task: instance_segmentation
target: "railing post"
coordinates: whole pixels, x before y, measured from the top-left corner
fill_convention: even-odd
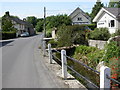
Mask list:
[[[46,52],[46,41],[43,41],[43,56],[47,55],[45,54]]]
[[[107,78],[107,75],[110,76],[111,72],[110,68],[106,66],[102,66],[100,69],[100,89],[103,90],[105,89],[110,90],[110,79]]]
[[[50,64],[52,64],[52,53],[51,48],[51,44],[48,44],[48,52]]]
[[[61,54],[62,66],[62,76],[66,81],[67,77],[67,65],[66,67],[67,64],[66,58],[65,54],[66,56],[66,51],[65,50],[61,50]]]

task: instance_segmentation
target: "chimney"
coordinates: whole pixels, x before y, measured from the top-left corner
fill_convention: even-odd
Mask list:
[[[26,18],[23,18],[23,21],[26,21]]]
[[[6,17],[7,16],[10,16],[9,11],[5,12]]]

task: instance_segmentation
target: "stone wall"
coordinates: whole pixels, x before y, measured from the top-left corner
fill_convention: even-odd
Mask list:
[[[104,47],[107,42],[107,41],[95,40],[89,40],[88,43],[89,41],[89,46],[91,46],[96,47],[100,49],[104,49]]]

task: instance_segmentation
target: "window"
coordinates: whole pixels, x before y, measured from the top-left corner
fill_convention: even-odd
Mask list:
[[[82,18],[80,17],[78,17],[78,21],[82,21]]]
[[[98,23],[98,25],[103,25],[105,23]]]
[[[111,27],[114,27],[115,25],[115,21],[113,20],[111,20]]]

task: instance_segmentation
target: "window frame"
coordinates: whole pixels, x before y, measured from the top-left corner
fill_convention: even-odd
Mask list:
[[[110,26],[113,27],[115,27],[115,20],[111,20],[110,22]]]
[[[83,17],[79,17],[78,16],[77,21],[83,21],[82,18]]]

